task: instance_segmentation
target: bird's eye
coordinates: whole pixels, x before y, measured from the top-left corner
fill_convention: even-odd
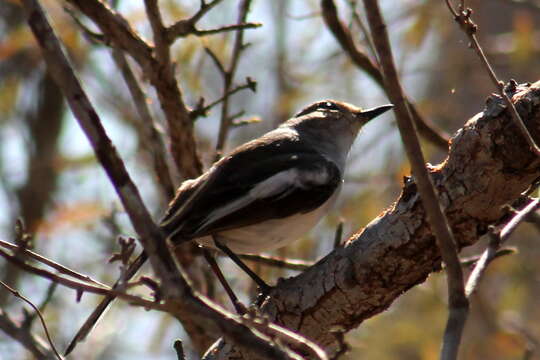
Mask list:
[[[322,110],[339,110],[339,107],[334,103],[330,101],[325,101],[323,102],[318,102],[310,105],[295,115],[295,117],[299,117],[308,114],[316,112]]]
[[[328,110],[339,110],[336,104],[331,102],[330,102],[326,101],[328,102],[323,102],[319,104],[319,108],[325,109]]]

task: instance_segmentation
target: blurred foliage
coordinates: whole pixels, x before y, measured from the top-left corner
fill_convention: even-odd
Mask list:
[[[248,20],[264,23],[263,28],[245,31],[248,46],[241,59],[235,82],[240,84],[247,75],[258,81],[258,93],[242,92],[231,97],[232,113],[244,111],[243,119],[259,116],[264,122],[233,128],[229,148],[269,130],[309,102],[325,98],[335,98],[368,107],[386,102],[377,86],[345,56],[321,20],[318,0],[274,1],[255,1]],[[105,263],[116,243],[115,236],[134,234],[123,212],[118,213],[116,196],[68,111],[63,112],[60,139],[50,144],[56,148],[52,162],[56,186],[45,191],[37,185],[31,192],[48,191],[46,210],[35,233],[36,248],[43,254],[101,280],[112,282],[117,275],[117,265]],[[424,1],[382,2],[406,89],[425,115],[448,133],[457,130],[469,117],[482,110],[485,97],[494,89],[442,2]],[[511,241],[520,253],[494,261],[474,299],[461,353],[463,359],[524,359],[528,348],[536,349],[528,359],[540,359],[540,286],[540,252],[536,227],[523,225]],[[38,92],[38,83],[46,70],[16,1],[0,0],[0,238],[10,240],[14,222],[24,205],[17,194],[29,176],[30,158],[43,155],[35,152],[37,141],[31,134],[30,120],[39,103],[46,102],[50,94]],[[308,236],[276,254],[293,258],[318,259],[331,249],[336,225],[344,220],[344,237],[357,231],[394,202],[404,178],[409,172],[392,118],[388,115],[365,129],[356,143],[342,196],[335,211]],[[163,212],[151,173],[148,153],[140,144],[135,127],[137,115],[124,82],[110,57],[110,50],[88,41],[58,1],[42,0],[109,132],[157,219]],[[437,359],[446,313],[445,278],[436,273],[424,284],[403,295],[390,309],[366,322],[346,337],[351,347],[346,359]],[[540,8],[532,1],[478,0],[468,2],[478,23],[480,39],[501,80],[538,81],[540,38],[538,31]],[[77,351],[76,359],[173,358],[172,339],[185,336],[176,323],[161,315],[117,303]],[[209,103],[222,95],[222,77],[203,48],[208,47],[225,63],[229,62],[233,33],[178,39],[172,50],[177,76],[187,102],[193,108],[201,96]],[[88,294],[77,304],[72,290],[57,289],[45,313],[61,350],[99,299]],[[208,166],[213,158],[219,111],[219,106],[197,121],[198,146],[202,157]],[[237,0],[225,0],[201,20],[200,28],[212,28],[236,22]],[[152,37],[141,2],[118,1],[118,9],[147,40]],[[166,24],[195,13],[200,1],[160,0]],[[21,274],[10,283],[38,304],[48,287],[47,281]],[[367,48],[364,35],[352,18],[354,10],[362,20],[362,2],[336,0],[342,17],[360,43]],[[253,285],[226,260],[222,260],[235,289],[242,290],[245,301]],[[163,126],[159,104],[140,71],[134,66],[154,117]],[[24,359],[22,347],[1,334],[0,353]],[[266,280],[295,273],[257,265]],[[20,318],[20,302],[8,297],[3,305],[14,318]],[[429,162],[438,163],[445,154],[424,143]],[[483,251],[484,242],[464,252],[471,255]],[[0,262],[0,274],[11,274],[14,270]],[[49,121],[48,113],[39,113],[38,121]],[[77,15],[88,28],[97,31],[84,17]]]

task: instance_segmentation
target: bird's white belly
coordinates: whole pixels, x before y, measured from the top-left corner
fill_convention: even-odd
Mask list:
[[[285,218],[268,220],[260,223],[240,228],[225,231],[217,234],[218,239],[235,253],[243,254],[248,253],[258,253],[273,250],[284,246],[291,242],[296,240],[313,228],[334,204],[339,191],[335,191],[337,192],[323,205],[312,212],[300,214]],[[215,248],[212,237],[208,236],[196,239],[198,243],[206,247]]]

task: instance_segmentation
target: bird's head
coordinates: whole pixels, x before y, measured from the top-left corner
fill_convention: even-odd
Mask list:
[[[327,100],[314,103],[306,107],[279,127],[293,129],[299,138],[307,144],[321,152],[343,167],[348,153],[359,131],[367,122],[392,108],[394,105],[385,105],[369,109],[363,109],[347,103],[331,100]]]
[[[309,105],[296,114],[289,122],[294,123],[298,126],[315,128],[331,131],[335,128],[349,129],[351,133],[355,136],[361,127],[372,119],[393,108],[393,105],[390,104],[368,109],[363,109],[348,103],[332,100],[319,101]]]

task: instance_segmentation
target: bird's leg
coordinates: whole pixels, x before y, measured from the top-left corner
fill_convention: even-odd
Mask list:
[[[203,255],[221,284],[227,293],[236,311],[240,315],[245,314],[247,310],[245,306],[241,303],[226,280],[215,259],[208,249],[203,248]]]
[[[250,268],[231,250],[225,245],[218,240],[217,236],[213,236],[213,240],[216,247],[222,251],[236,264],[258,285],[260,290],[264,295],[268,294],[271,289],[271,287],[254,272]]]

